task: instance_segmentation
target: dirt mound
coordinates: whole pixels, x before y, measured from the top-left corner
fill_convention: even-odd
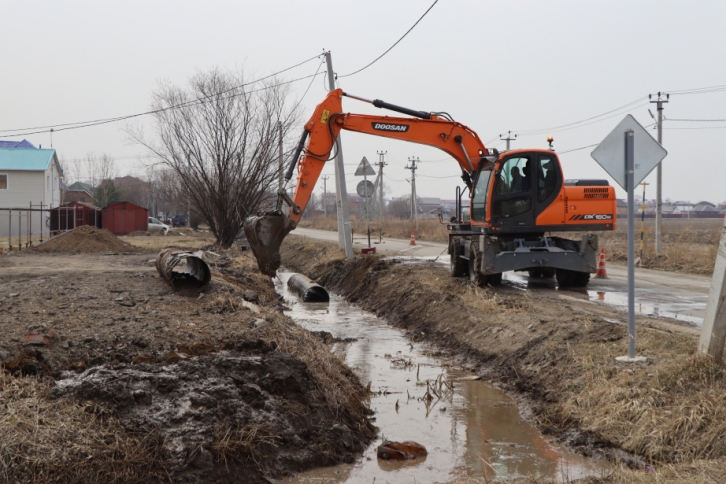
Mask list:
[[[58,236],[38,246],[35,250],[46,252],[85,253],[120,252],[132,252],[134,249],[131,245],[119,239],[107,230],[98,228],[91,226],[81,226],[66,233]]]

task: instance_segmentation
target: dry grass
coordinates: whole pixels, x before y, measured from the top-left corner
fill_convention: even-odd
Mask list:
[[[408,219],[402,219],[391,217],[383,217],[383,236],[404,239],[410,239],[411,230],[415,230],[417,240],[425,240],[443,243],[448,243],[448,232],[446,224],[441,224],[438,219],[419,219],[417,230],[416,223]],[[299,226],[324,230],[337,231],[337,220],[333,215],[326,218],[322,216],[317,216],[301,220]],[[365,220],[359,220],[356,216],[351,215],[351,226],[354,234],[366,234]],[[377,220],[370,222],[371,237],[378,237],[380,233],[380,228]]]
[[[116,418],[107,413],[104,408],[63,398],[55,400],[49,394],[51,383],[30,377],[18,378],[0,375],[0,482],[67,483],[124,483],[169,481],[161,454],[162,442],[155,434],[135,434],[124,429]]]
[[[643,239],[643,256],[641,267],[671,271],[710,275],[713,270],[724,219],[664,219],[663,224],[662,251],[661,255],[655,254],[654,241],[654,220],[648,218],[645,222],[645,231]],[[613,232],[600,232],[601,245],[606,248],[608,259],[616,261],[627,261],[627,220],[619,220],[617,230]],[[640,234],[636,232],[635,249],[636,259],[640,253]],[[636,220],[636,231],[640,230],[641,222]]]
[[[195,232],[191,231],[189,235],[175,235],[171,232],[168,236],[154,235],[144,237],[124,236],[119,238],[127,243],[145,250],[152,251],[158,251],[165,247],[201,248],[206,245],[212,244],[215,240],[214,236],[207,232]]]
[[[614,357],[627,352],[627,340],[609,344],[589,344],[570,351],[574,371],[582,371],[581,376],[559,405],[553,406],[550,417],[562,425],[574,424],[580,429],[593,432],[603,440],[625,450],[644,457],[647,461],[674,464],[689,464],[701,460],[723,460],[726,456],[726,368],[715,364],[711,359],[697,355],[695,351],[696,341],[685,336],[669,335],[666,339],[661,332],[641,328],[638,335],[638,353],[657,357],[649,365],[620,365],[613,362]]]
[[[252,459],[257,466],[260,467],[260,460],[265,454],[269,454],[271,448],[275,447],[276,441],[279,437],[276,435],[272,426],[264,424],[254,424],[244,429],[226,427],[218,429],[215,437],[215,441],[212,447],[218,459],[226,464],[230,457],[236,455],[245,455]]]
[[[663,254],[657,255],[654,249],[654,220],[648,219],[645,224],[643,259],[639,267],[707,275],[712,274],[723,224],[723,219],[664,219],[663,224]],[[616,231],[598,232],[608,260],[624,262],[627,260],[627,220],[619,219]],[[417,239],[443,243],[448,243],[448,233],[446,224],[442,224],[436,219],[419,220],[419,227],[416,231]],[[408,239],[415,225],[411,220],[385,217],[383,225],[384,229],[383,236],[404,239]],[[337,220],[333,217],[313,217],[301,221],[300,226],[333,231],[337,230]],[[351,215],[351,224],[355,234],[365,233],[365,222]],[[640,221],[636,221],[636,257],[639,257],[640,247]],[[578,240],[582,233],[549,233]],[[379,227],[377,221],[371,223],[371,235],[379,236]]]

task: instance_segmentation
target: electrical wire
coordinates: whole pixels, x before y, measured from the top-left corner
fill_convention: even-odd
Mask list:
[[[716,86],[711,86],[707,87],[678,90],[667,91],[668,94],[673,95],[686,95],[701,94],[715,92],[719,92],[726,91],[726,85],[718,85]]]
[[[431,5],[417,21],[410,27],[406,33],[401,37],[390,47],[379,56],[371,62],[365,66],[358,70],[348,74],[337,77],[342,78],[352,76],[363,71],[375,63],[383,57],[401,42],[419,23],[429,12],[438,2],[440,0],[435,0]]]
[[[51,128],[56,132],[82,128],[111,123],[121,121],[151,114],[155,114],[166,111],[203,103],[211,97],[222,95],[262,81],[270,78],[305,64],[321,56],[319,54],[304,61],[264,77],[235,86],[219,93],[211,94],[207,96],[167,107],[134,114],[109,118],[70,123],[66,123],[28,128],[21,128],[0,130],[0,136],[25,136],[47,132],[47,128]],[[246,91],[247,94],[276,87],[309,78],[316,77],[318,73],[302,77],[263,88],[251,91]],[[20,133],[16,133],[19,131],[30,131],[33,130],[41,130],[32,132]],[[54,129],[57,127],[61,129]]]
[[[679,122],[726,122],[726,119],[675,119],[667,118],[666,121]]]

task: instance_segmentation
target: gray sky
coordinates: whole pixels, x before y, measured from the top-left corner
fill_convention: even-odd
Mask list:
[[[394,50],[363,72],[339,80],[340,86],[352,93],[422,110],[445,111],[477,132],[488,147],[503,147],[497,136],[509,130],[521,134],[512,147],[546,147],[546,136],[552,133],[567,178],[607,178],[604,172],[589,155],[593,148],[561,153],[600,142],[624,116],[625,109],[600,122],[562,131],[554,129],[525,137],[524,132],[576,122],[617,108],[653,92],[726,85],[726,1],[481,1],[441,0],[421,22]],[[341,76],[359,69],[388,49],[420,16],[433,1],[308,1],[228,2],[176,1],[4,1],[0,23],[3,69],[0,78],[0,139],[22,139],[8,130],[120,116],[148,110],[157,80],[183,85],[192,74],[215,66],[259,78],[331,49],[336,72]],[[722,139],[726,132],[726,122],[665,122],[664,144],[669,153],[664,163],[664,198],[725,201]],[[342,134],[350,192],[359,180],[351,175],[363,155],[375,162],[378,149],[387,151],[386,181],[396,195],[408,193],[406,161],[411,155],[422,159],[417,180],[419,195],[453,198],[459,169],[443,152],[414,144],[351,133]],[[121,174],[143,174],[142,148],[129,142],[119,123],[54,133],[53,145],[65,160],[103,151],[117,158]],[[698,95],[672,95],[664,114],[671,119],[726,119],[726,90]],[[303,101],[305,121],[326,92],[323,76],[316,77]],[[370,106],[348,99],[343,102],[345,111],[386,114]],[[320,61],[315,60],[285,74],[290,79],[315,73]],[[644,100],[631,112],[644,126],[652,123]],[[51,145],[48,132],[26,136],[34,144]],[[299,99],[308,87],[309,80],[293,83],[293,95]],[[149,117],[135,121],[151,132],[153,120]],[[655,197],[654,183],[646,197]],[[323,173],[333,173],[332,163]]]

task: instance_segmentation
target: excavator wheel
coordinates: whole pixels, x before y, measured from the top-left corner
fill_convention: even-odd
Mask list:
[[[468,261],[460,256],[463,255],[461,246],[458,238],[453,238],[450,250],[450,269],[452,277],[463,277],[467,275],[468,269]]]
[[[497,273],[495,274],[490,274],[488,277],[488,284],[492,286],[497,286],[501,285],[503,273]]]
[[[557,282],[560,287],[585,287],[589,283],[590,277],[590,273],[584,272],[580,272],[558,268],[556,271],[556,276]],[[563,249],[571,251],[579,251],[579,244],[575,242],[567,240],[563,240],[559,246]]]
[[[564,269],[556,269],[556,277],[559,287],[585,287],[589,283],[590,277],[590,273],[573,271]]]
[[[530,278],[550,278],[555,277],[556,270],[552,268],[537,268],[533,269],[529,269],[528,272]]]
[[[482,274],[479,269],[481,266],[481,253],[478,249],[478,243],[472,242],[470,245],[470,249],[468,271],[470,280],[479,287],[485,287],[489,282],[489,276]]]

